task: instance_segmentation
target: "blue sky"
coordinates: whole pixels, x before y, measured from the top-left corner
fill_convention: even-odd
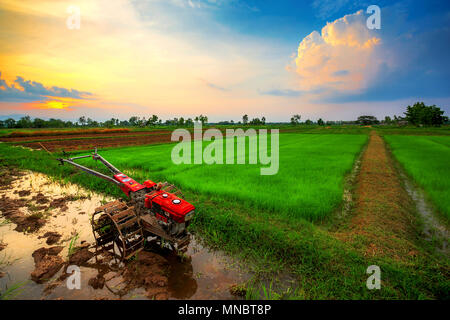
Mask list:
[[[0,44],[3,49],[0,55],[5,64],[1,66],[0,114],[27,113],[73,119],[83,114],[99,119],[113,117],[125,118],[131,115],[144,116],[155,113],[165,118],[177,116],[191,117],[201,113],[208,114],[211,120],[239,120],[243,111],[251,117],[264,116],[270,121],[288,121],[292,114],[303,114],[302,118],[353,119],[362,114],[370,114],[380,117],[402,113],[407,105],[419,101],[439,106],[448,112],[450,99],[450,3],[446,1],[384,1],[332,0],[295,1],[243,0],[116,0],[32,1],[0,0],[0,11],[2,15]],[[64,27],[67,16],[66,9],[70,3],[81,7],[82,28],[72,32]],[[378,5],[381,9],[381,30],[369,30],[366,25],[368,5]],[[88,96],[67,95],[63,92],[88,93]],[[52,94],[36,96],[35,91],[39,89]]]

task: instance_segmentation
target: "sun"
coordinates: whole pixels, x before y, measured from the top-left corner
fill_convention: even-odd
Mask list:
[[[32,107],[34,108],[41,109],[59,109],[61,110],[68,109],[72,106],[78,102],[78,100],[76,99],[64,97],[46,97],[50,99],[49,100],[34,102]]]

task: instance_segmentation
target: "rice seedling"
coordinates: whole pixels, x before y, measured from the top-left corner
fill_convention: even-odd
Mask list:
[[[75,245],[79,237],[79,235],[77,232],[72,238],[69,245],[68,251],[68,255],[67,255],[69,258],[75,253],[77,249]]]
[[[30,281],[28,280],[20,282],[14,284],[6,289],[4,292],[0,293],[0,300],[9,300],[13,299],[19,295],[24,291],[24,288],[23,287]]]

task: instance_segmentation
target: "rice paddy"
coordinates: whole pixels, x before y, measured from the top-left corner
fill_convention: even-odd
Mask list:
[[[366,135],[312,135],[282,134],[280,138],[280,160],[279,172],[275,175],[260,175],[260,168],[265,166],[261,164],[226,164],[173,164],[170,155],[174,144],[164,144],[153,146],[119,148],[102,151],[103,156],[118,167],[131,171],[130,174],[139,181],[144,179],[167,180],[184,190],[188,190],[206,195],[220,196],[233,201],[239,201],[249,206],[274,212],[288,219],[305,218],[309,220],[323,219],[340,205],[342,197],[344,176],[351,170],[355,158],[367,140]]]
[[[422,187],[440,213],[449,221],[450,219],[450,198],[449,194],[450,186],[450,137],[446,136],[411,136],[389,135],[385,137],[392,150],[394,156],[399,161],[406,171],[420,187]]]
[[[183,191],[185,199],[196,205],[196,215],[189,228],[210,248],[223,250],[248,262],[248,266],[256,275],[255,281],[264,286],[264,279],[272,280],[275,274],[288,273],[296,280],[290,298],[303,299],[405,299],[446,298],[448,293],[447,276],[440,271],[448,267],[448,260],[435,255],[429,247],[417,243],[417,235],[412,231],[399,241],[399,247],[412,248],[411,253],[398,259],[379,251],[375,252],[374,241],[365,233],[360,233],[358,228],[374,228],[370,221],[356,226],[352,219],[353,211],[340,223],[335,220],[341,206],[346,178],[354,166],[355,160],[367,144],[367,134],[282,133],[280,137],[279,170],[276,175],[261,176],[260,170],[263,164],[248,164],[248,147],[246,151],[246,164],[174,164],[170,158],[174,143],[102,149],[99,153],[118,168],[141,183],[148,179],[173,183]],[[407,171],[428,193],[435,204],[440,201],[445,205],[445,192],[449,187],[445,180],[449,173],[446,164],[449,142],[446,137],[426,136],[399,136],[385,136],[397,158]],[[43,151],[34,151],[0,143],[1,163],[45,173],[59,181],[69,181],[116,198],[125,197],[118,187],[86,174],[67,165],[59,166],[55,158],[58,154],[50,155]],[[383,289],[370,291],[366,289],[367,267],[376,264],[383,270]],[[398,204],[413,217],[412,202],[406,199]],[[89,158],[77,162],[93,168],[102,168]],[[381,245],[386,243],[381,227],[381,236],[375,242]],[[376,211],[382,222],[384,209]],[[413,220],[411,225],[405,226],[411,231],[416,224]],[[73,155],[89,153],[80,151],[71,153]],[[420,173],[428,168],[432,173]],[[439,210],[448,208],[448,203]],[[279,287],[270,291],[283,290]],[[375,201],[374,205],[384,206]]]

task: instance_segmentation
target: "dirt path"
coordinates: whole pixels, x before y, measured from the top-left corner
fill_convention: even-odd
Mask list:
[[[414,215],[415,209],[414,204],[403,186],[402,181],[386,148],[384,141],[376,132],[372,130],[367,148],[362,156],[360,169],[356,179],[355,200],[351,220],[337,233],[337,237],[352,244],[366,256],[389,256],[395,259],[403,260],[418,254],[414,240],[416,232],[414,223],[415,219]]]

